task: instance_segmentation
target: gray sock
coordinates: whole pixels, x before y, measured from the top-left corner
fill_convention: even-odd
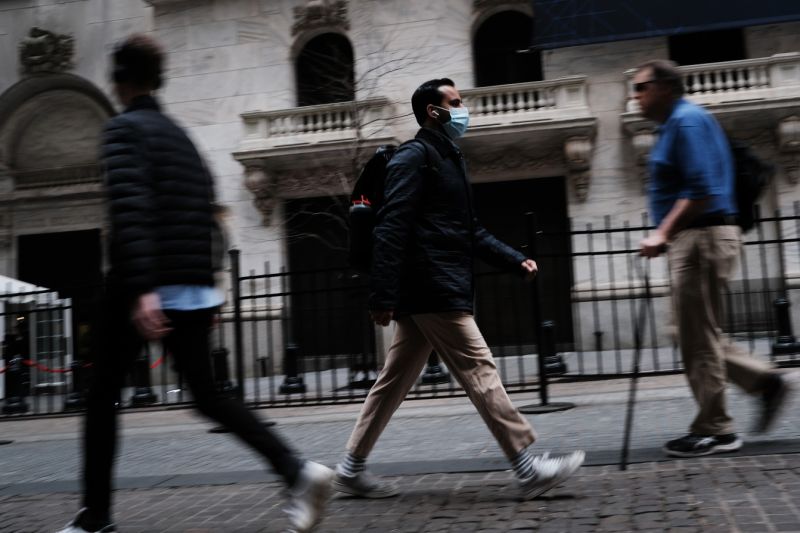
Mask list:
[[[536,474],[533,465],[533,456],[526,447],[518,453],[516,457],[512,461],[512,465],[515,475],[520,479],[527,479]]]
[[[365,470],[366,466],[366,458],[358,457],[349,452],[348,452],[343,460],[339,464],[337,470],[343,475],[347,477],[354,477]]]

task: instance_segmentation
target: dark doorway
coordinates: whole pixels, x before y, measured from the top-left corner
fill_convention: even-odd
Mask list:
[[[26,235],[18,237],[18,279],[57,291],[60,298],[72,298],[72,338],[75,339],[76,357],[80,359],[90,358],[88,340],[91,333],[91,325],[96,317],[93,312],[96,306],[102,283],[102,250],[100,230],[87,230],[44,234]]]
[[[740,27],[731,29],[687,33],[670,36],[668,42],[670,59],[681,65],[688,65],[723,62],[745,59],[746,55],[744,32]]]
[[[481,222],[487,230],[502,240],[518,249],[526,248],[528,241],[527,212],[534,212],[539,235],[535,260],[539,267],[539,283],[542,320],[555,320],[556,338],[560,350],[571,349],[573,344],[571,293],[572,283],[572,265],[567,202],[566,180],[562,177],[556,177],[474,185],[476,209]],[[530,350],[536,343],[536,329],[534,323],[532,288],[517,276],[491,274],[497,270],[480,262],[477,268],[476,319],[491,347],[504,347],[497,353],[501,355]]]
[[[349,41],[345,36],[334,33],[326,33],[313,38],[303,47],[296,61],[296,74],[298,98],[298,106],[304,106],[351,101],[355,99],[354,62],[353,50]]]
[[[476,32],[473,44],[473,52],[476,83],[477,87],[536,81],[543,80],[540,51],[527,51],[532,40],[533,22],[531,17],[516,11],[505,11],[492,16],[482,23]],[[523,54],[520,50],[527,50]]]
[[[349,270],[347,256],[348,235],[347,216],[349,204],[347,197],[318,197],[286,201],[287,234],[291,297],[291,329],[294,341],[300,348],[302,356],[337,356],[362,353],[371,350],[371,331],[367,317],[367,297],[366,280]],[[328,366],[328,361],[317,358],[313,364],[322,368]],[[336,363],[332,358],[330,364],[341,365],[345,362]]]

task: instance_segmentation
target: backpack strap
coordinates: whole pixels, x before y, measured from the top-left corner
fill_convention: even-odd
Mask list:
[[[440,165],[442,159],[435,147],[426,141],[418,138],[414,138],[401,144],[401,146],[412,143],[416,143],[422,145],[423,149],[425,152],[426,163],[423,168],[428,168],[433,174],[438,174]]]

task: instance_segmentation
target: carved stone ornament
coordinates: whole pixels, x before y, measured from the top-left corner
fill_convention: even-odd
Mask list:
[[[796,153],[786,153],[780,158],[780,162],[787,180],[790,184],[795,185],[800,181],[800,154]]]
[[[263,224],[268,226],[278,201],[277,181],[273,177],[269,175],[261,165],[248,165],[245,170],[245,185],[250,192],[254,195],[254,204],[262,216],[262,220]]]
[[[778,127],[778,135],[780,150],[786,152],[800,152],[800,117],[796,116],[792,116],[786,118],[781,121]]]
[[[29,36],[21,41],[19,45],[20,63],[24,73],[29,74],[41,72],[62,72],[73,68],[74,41],[72,37],[67,35],[60,35],[34,26],[29,32]]]
[[[780,161],[787,179],[791,185],[796,185],[800,179],[800,117],[796,116],[791,116],[781,120],[778,126],[778,141],[781,154]]]
[[[588,198],[590,179],[590,172],[586,170],[584,171],[574,171],[570,173],[570,179],[577,199],[582,202]]]
[[[347,16],[347,0],[309,0],[305,6],[294,8],[294,16],[295,20],[292,29],[292,35],[295,36],[304,32],[324,27],[335,27],[349,30],[349,24]]]
[[[570,170],[570,181],[572,182],[576,196],[579,201],[585,201],[588,196],[588,192],[591,175],[590,172],[593,143],[589,137],[581,136],[577,137],[572,137],[566,140],[564,146],[564,153],[567,164]]]

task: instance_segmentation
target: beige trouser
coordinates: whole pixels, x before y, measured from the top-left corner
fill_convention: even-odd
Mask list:
[[[512,404],[502,384],[490,351],[472,316],[464,311],[412,315],[398,319],[394,339],[387,355],[386,363],[367,397],[347,446],[349,451],[359,457],[367,457],[392,416],[418,378],[432,350],[438,354],[464,389],[507,457],[512,459],[537,438],[531,425]]]
[[[672,280],[672,294],[678,326],[678,337],[687,379],[700,410],[690,427],[690,432],[702,435],[721,435],[733,432],[732,419],[726,410],[725,389],[728,379],[750,394],[762,390],[766,377],[772,370],[768,364],[752,357],[744,350],[731,343],[721,332],[722,316],[722,294],[736,264],[741,248],[741,234],[738,226],[729,225],[682,230],[669,248],[669,263]]]

